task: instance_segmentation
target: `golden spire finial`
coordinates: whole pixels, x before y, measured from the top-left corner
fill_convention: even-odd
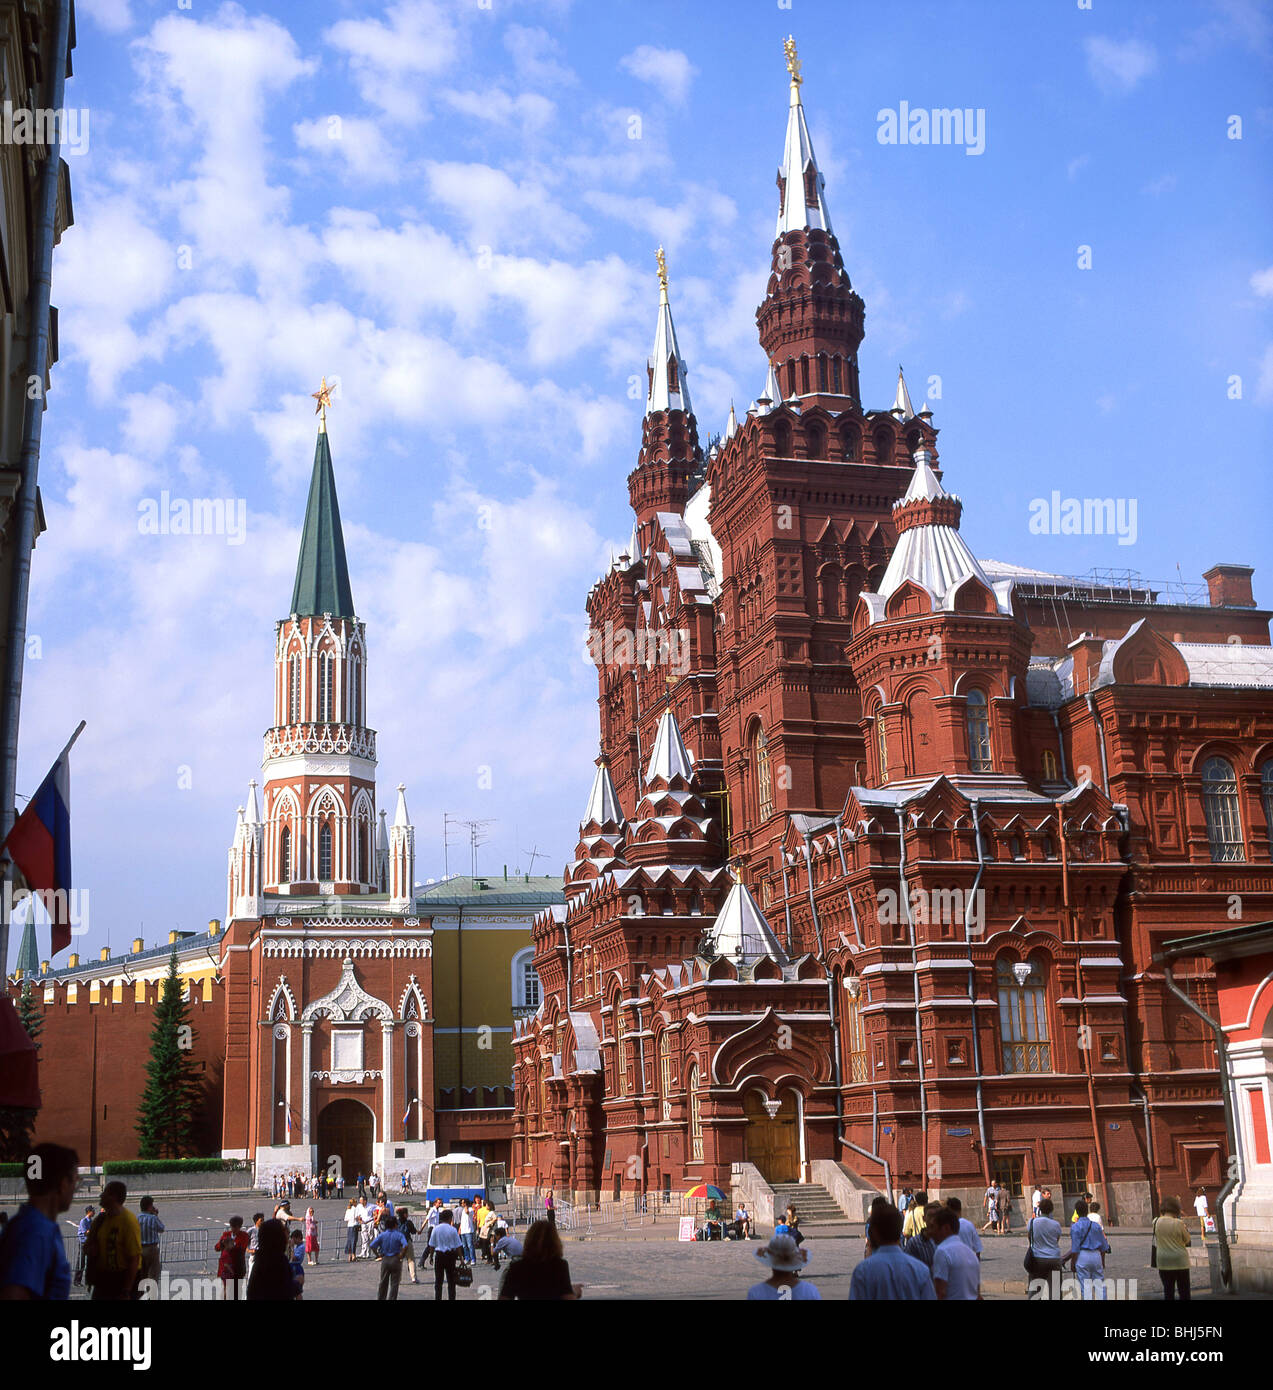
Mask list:
[[[322,379],[322,383],[319,391],[311,394],[312,398],[317,401],[316,412],[320,414],[320,432],[325,432],[326,410],[332,403],[332,393],[327,384],[325,374]]]
[[[792,85],[797,87],[802,83],[801,70],[801,65],[797,55],[796,43],[793,36],[789,35],[784,41],[784,49],[787,69],[791,77]]]
[[[668,279],[666,261],[663,246],[657,247],[656,256],[661,296],[666,301],[668,289]]]

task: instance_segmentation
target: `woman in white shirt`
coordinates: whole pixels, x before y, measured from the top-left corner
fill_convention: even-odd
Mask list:
[[[462,1203],[460,1208],[458,1230],[466,1262],[473,1263],[475,1258],[473,1238],[475,1227],[472,1210],[466,1198]]]
[[[351,1198],[343,1215],[344,1222],[347,1228],[345,1251],[347,1262],[353,1262],[357,1259],[359,1232],[359,1227],[356,1201]]]

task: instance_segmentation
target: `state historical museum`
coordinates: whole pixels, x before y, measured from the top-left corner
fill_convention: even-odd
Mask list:
[[[561,904],[540,912],[533,932],[543,1003],[516,1035],[514,1182],[582,1200],[679,1191],[703,1179],[766,1204],[783,1183],[823,1184],[850,1211],[857,1196],[908,1185],[975,1200],[994,1176],[1014,1189],[1042,1180],[1068,1200],[1090,1187],[1114,1221],[1142,1220],[1160,1195],[1224,1182],[1228,1158],[1215,1044],[1197,1017],[1171,991],[1157,955],[1164,941],[1273,917],[1273,651],[1246,565],[1220,563],[1208,572],[1209,604],[1168,602],[1147,587],[1114,588],[974,556],[960,532],[962,502],[946,485],[930,410],[915,412],[902,379],[890,409],[864,409],[858,381],[865,312],[837,246],[802,108],[799,66],[789,48],[790,102],[771,275],[756,319],[769,373],[762,394],[704,454],[671,314],[664,267],[640,452],[627,482],[635,520],[630,545],[587,596],[599,674],[600,757]],[[1214,976],[1203,959],[1175,979],[1208,1014],[1216,1014]]]

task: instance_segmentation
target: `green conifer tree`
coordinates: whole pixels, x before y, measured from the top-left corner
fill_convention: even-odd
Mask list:
[[[189,1003],[183,996],[183,985],[177,970],[177,956],[174,948],[155,1013],[146,1083],[139,1105],[137,1127],[140,1158],[182,1157],[192,1153],[192,1136],[202,1088],[193,1063],[194,1030],[189,1020]]]

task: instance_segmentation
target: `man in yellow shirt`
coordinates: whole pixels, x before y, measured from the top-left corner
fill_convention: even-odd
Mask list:
[[[101,1200],[102,1210],[90,1230],[86,1246],[94,1300],[125,1301],[131,1299],[140,1269],[141,1257],[141,1233],[137,1217],[125,1208],[126,1185],[119,1181],[111,1181],[103,1190]]]
[[[916,1193],[907,1209],[903,1230],[903,1239],[924,1234],[925,1229],[925,1217],[924,1210],[928,1200],[928,1194],[923,1191]]]

